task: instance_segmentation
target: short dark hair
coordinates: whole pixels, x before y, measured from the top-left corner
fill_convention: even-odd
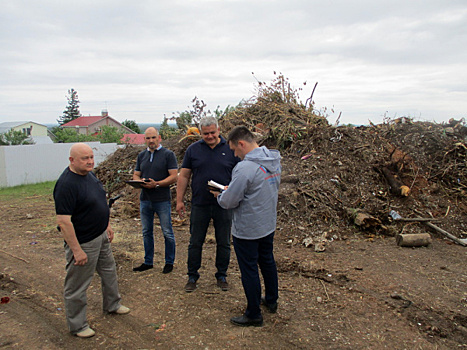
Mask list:
[[[237,145],[238,141],[242,140],[250,143],[255,142],[255,139],[253,133],[245,126],[237,126],[231,130],[228,136],[228,142]]]

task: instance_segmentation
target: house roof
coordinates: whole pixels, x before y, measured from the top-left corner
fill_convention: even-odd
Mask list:
[[[30,121],[14,121],[12,122],[4,122],[0,123],[0,134],[3,133],[5,133],[11,130],[12,128],[26,124],[31,123],[38,125],[43,125],[41,126],[47,127],[44,125],[36,122]]]
[[[94,124],[102,120],[107,119],[112,121],[128,132],[131,133],[135,133],[134,131],[119,122],[111,117],[107,115],[108,116],[82,116],[60,126],[65,128],[69,127],[73,128],[78,127],[83,127],[88,128]]]
[[[145,138],[144,134],[124,134],[124,135],[121,140],[123,143],[136,145],[140,145],[145,144]]]
[[[65,127],[73,127],[80,126],[85,127],[93,124],[103,119],[107,118],[107,116],[82,116],[60,126]]]

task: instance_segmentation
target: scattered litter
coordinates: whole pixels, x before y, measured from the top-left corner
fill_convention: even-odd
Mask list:
[[[389,214],[392,218],[392,219],[397,220],[402,219],[402,216],[400,214],[393,210],[391,210]]]

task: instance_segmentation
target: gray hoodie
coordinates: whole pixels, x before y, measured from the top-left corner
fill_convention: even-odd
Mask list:
[[[270,150],[263,146],[254,149],[245,156],[244,160],[238,163],[233,170],[232,174],[232,178],[227,190],[223,191],[217,198],[219,205],[225,209],[233,209],[232,234],[236,238],[253,240],[264,237],[275,231],[276,227],[278,192],[280,182],[281,170],[280,160],[281,158],[279,151],[275,150]]]

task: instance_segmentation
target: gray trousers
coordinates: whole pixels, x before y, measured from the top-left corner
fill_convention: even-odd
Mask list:
[[[89,327],[86,316],[87,299],[86,292],[93,278],[95,270],[101,278],[103,301],[103,308],[104,312],[115,312],[120,306],[120,302],[121,298],[118,289],[116,266],[111,247],[106,230],[103,234],[91,241],[81,244],[81,247],[88,257],[88,262],[82,266],[76,266],[72,251],[65,242],[66,270],[66,275],[64,285],[64,293],[66,317],[69,329],[72,334],[76,334]]]

